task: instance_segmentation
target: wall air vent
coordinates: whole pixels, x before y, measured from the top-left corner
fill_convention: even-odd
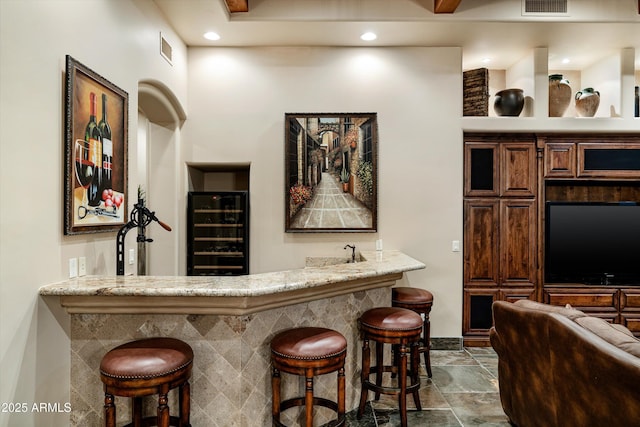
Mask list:
[[[163,36],[161,32],[160,35],[160,53],[172,66],[172,47],[168,42]]]
[[[522,0],[522,15],[552,16],[568,16],[568,0]]]

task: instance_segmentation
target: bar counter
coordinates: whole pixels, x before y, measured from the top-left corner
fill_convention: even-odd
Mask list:
[[[110,349],[126,341],[153,336],[169,336],[181,339],[191,345],[195,353],[192,383],[191,422],[193,426],[255,427],[271,425],[270,340],[278,331],[299,326],[322,326],[337,330],[347,338],[348,348],[346,367],[348,411],[358,406],[360,353],[357,320],[361,313],[371,308],[390,305],[391,288],[406,272],[425,268],[424,264],[398,251],[361,252],[361,262],[346,263],[346,258],[308,258],[306,268],[244,276],[168,277],[146,276],[88,276],[43,286],[39,294],[47,298],[56,297],[71,316],[71,426],[100,425],[104,397],[98,371],[101,358]],[[315,387],[317,395],[335,398],[335,374],[316,378]],[[283,397],[299,395],[305,388],[298,378],[287,376],[283,378]],[[128,399],[117,398],[118,421],[124,421],[130,414]],[[319,421],[329,420],[333,413],[319,409]],[[283,412],[285,424],[295,424],[296,420],[286,418],[297,411]],[[176,396],[171,396],[170,409],[177,408]],[[148,409],[153,411],[153,398]]]

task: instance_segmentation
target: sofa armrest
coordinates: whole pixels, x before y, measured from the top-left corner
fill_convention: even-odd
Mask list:
[[[554,373],[556,393],[560,419],[571,420],[573,424],[588,427],[611,426],[627,426],[636,425],[640,419],[640,359],[626,352],[568,319],[556,314],[549,314],[553,319],[549,333],[551,356],[550,370]]]

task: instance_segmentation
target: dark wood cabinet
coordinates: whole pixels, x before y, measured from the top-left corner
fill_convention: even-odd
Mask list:
[[[188,193],[187,274],[191,276],[196,275],[237,275],[248,274],[249,238],[248,191],[234,191],[232,192],[192,192]]]
[[[513,300],[523,298],[535,298],[537,245],[536,240],[537,209],[536,200],[536,149],[534,140],[524,141],[518,138],[495,142],[487,142],[481,138],[471,137],[465,141],[465,197],[464,204],[464,270],[463,334],[466,345],[488,345],[488,330],[492,325],[491,304],[496,300]]]
[[[499,142],[465,141],[465,166],[464,193],[466,197],[534,197],[536,193],[536,164],[535,145],[533,141],[527,142]]]
[[[464,345],[488,345],[488,331],[492,324],[491,305],[496,300],[513,301],[526,298],[560,306],[568,304],[589,314],[627,326],[635,335],[640,336],[640,287],[552,283],[544,283],[545,207],[547,202],[640,202],[640,136],[636,134],[509,134],[467,133],[464,140],[463,265],[463,335]]]
[[[544,287],[543,302],[554,305],[563,306],[567,304],[590,315],[599,317],[613,323],[619,323],[627,327],[636,336],[640,337],[640,288],[600,287],[593,287],[576,285],[567,287],[548,285]]]

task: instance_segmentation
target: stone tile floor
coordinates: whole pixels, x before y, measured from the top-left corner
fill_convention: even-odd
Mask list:
[[[498,358],[492,348],[466,348],[462,351],[432,350],[431,355],[433,378],[427,378],[423,364],[421,368],[421,384],[420,395],[422,411],[416,411],[412,397],[408,399],[408,426],[468,427],[477,426],[506,427],[510,426],[501,407],[498,390],[497,371]],[[355,411],[348,413],[347,427],[395,427],[400,425],[396,397],[383,395],[379,401],[370,401],[362,420],[356,420]],[[373,398],[372,392],[369,399]]]

